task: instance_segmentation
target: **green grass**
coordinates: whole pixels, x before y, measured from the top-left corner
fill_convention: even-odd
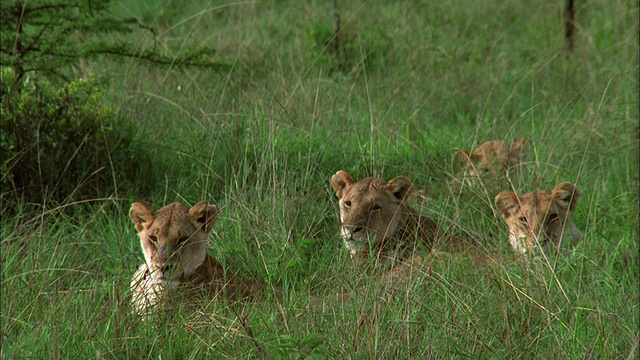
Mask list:
[[[88,63],[84,70],[102,78],[111,103],[140,130],[139,137],[167,171],[160,178],[147,179],[157,191],[80,206],[75,204],[2,218],[1,236],[2,252],[2,358],[342,358],[568,358],[621,359],[638,357],[638,4],[627,0],[578,2],[576,51],[566,53],[562,23],[563,2],[465,1],[457,2],[353,2],[339,5],[347,61],[343,61],[330,49],[336,23],[331,1],[270,1],[206,6],[197,1],[176,2],[134,1],[117,3],[113,11],[134,16],[161,29],[156,43],[140,36],[140,46],[160,46],[177,53],[184,44],[209,43],[218,48],[217,60],[231,65],[227,73],[146,67],[137,61]],[[380,270],[367,263],[355,268],[341,247],[336,201],[328,180],[340,168],[359,177],[407,175],[427,196],[425,203],[415,205],[445,228],[480,241],[488,250],[508,254],[507,228],[492,205],[497,189],[460,194],[450,187],[454,152],[491,140],[511,140],[526,136],[532,144],[528,160],[512,187],[519,192],[551,188],[562,180],[576,183],[582,193],[575,217],[585,239],[550,265],[536,264],[532,275],[521,262],[478,269],[465,257],[443,257],[405,283],[390,288],[379,281]],[[198,312],[182,308],[141,323],[130,312],[128,286],[136,267],[144,261],[127,208],[139,199],[156,208],[177,200],[192,205],[204,198],[223,208],[211,238],[210,252],[230,270],[285,289],[284,299],[269,298],[263,302],[231,305],[221,300],[203,305]]]

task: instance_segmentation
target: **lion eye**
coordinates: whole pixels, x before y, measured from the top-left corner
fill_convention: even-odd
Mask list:
[[[383,208],[380,205],[376,204],[374,204],[371,209],[372,212],[376,212],[381,210]]]
[[[150,237],[149,235],[149,240],[155,245],[157,244],[158,240],[156,236],[155,235],[151,235]]]
[[[348,200],[344,202],[345,207],[350,208],[351,206],[352,205],[350,200]]]
[[[184,244],[189,238],[187,237],[183,237],[179,238],[176,244],[178,246],[180,246]]]
[[[526,217],[522,216],[523,217],[518,218],[518,220],[521,224],[525,225],[527,224],[527,220]]]

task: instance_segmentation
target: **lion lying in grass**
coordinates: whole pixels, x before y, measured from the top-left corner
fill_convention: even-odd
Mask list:
[[[131,283],[132,305],[138,314],[144,315],[161,300],[171,298],[173,293],[179,294],[185,298],[196,297],[211,298],[220,294],[231,300],[251,298],[261,292],[265,285],[232,275],[226,274],[221,264],[207,253],[207,239],[218,214],[218,208],[202,200],[190,209],[178,202],[168,205],[155,212],[144,203],[134,202],[130,210],[130,217],[135,224],[146,262],[140,266],[134,275]]]
[[[560,249],[563,242],[569,242],[575,246],[582,238],[582,233],[575,225],[573,215],[580,194],[578,188],[573,184],[566,181],[557,185],[551,192],[540,190],[533,191],[519,196],[514,191],[503,191],[497,195],[494,202],[496,207],[509,226],[509,241],[515,252],[520,254],[531,253],[536,253],[538,248],[551,246],[555,249]]]
[[[378,178],[366,178],[356,182],[352,176],[341,170],[332,176],[330,182],[339,200],[342,239],[352,258],[373,249],[379,255],[403,259],[407,251],[413,251],[418,242],[423,243],[429,249],[438,246],[445,250],[459,250],[470,244],[464,240],[454,236],[446,236],[434,221],[423,215],[407,204],[412,191],[412,183],[407,177],[399,176],[387,182]]]
[[[462,182],[468,186],[471,186],[481,179],[489,177],[503,176],[506,175],[509,169],[521,162],[523,153],[527,144],[527,139],[519,139],[510,144],[503,141],[487,141],[472,151],[456,151],[455,158],[459,164],[463,166],[464,170],[458,176]]]

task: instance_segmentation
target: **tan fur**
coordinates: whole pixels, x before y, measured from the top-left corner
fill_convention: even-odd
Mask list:
[[[218,214],[218,208],[203,200],[190,209],[181,203],[172,203],[155,212],[144,203],[134,202],[130,210],[130,216],[138,233],[146,262],[140,266],[134,275],[131,284],[133,308],[140,314],[145,314],[163,298],[168,298],[174,293],[203,296],[209,298],[222,293],[230,299],[247,298],[260,289],[264,285],[230,275],[226,275],[221,264],[207,253],[207,239]]]
[[[575,225],[573,215],[579,196],[579,191],[573,183],[563,182],[555,187],[551,192],[540,190],[533,191],[519,196],[512,191],[504,191],[498,194],[495,199],[495,206],[507,223],[509,228],[509,241],[515,251],[521,254],[535,252],[541,246],[549,245],[556,249],[560,248],[564,238],[574,245],[582,239],[582,233]]]
[[[461,248],[464,241],[455,237],[446,238],[441,230],[433,220],[421,215],[413,208],[406,203],[412,191],[412,183],[408,178],[401,176],[387,182],[378,178],[366,178],[356,182],[353,177],[344,171],[340,170],[331,179],[331,184],[339,201],[341,225],[341,233],[345,246],[350,253],[352,257],[365,253],[372,249],[380,253],[405,249],[412,250],[418,241],[426,245],[429,249],[440,242],[444,247],[452,250]]]
[[[464,171],[460,176],[464,181],[470,184],[475,182],[480,177],[490,175],[504,175],[509,168],[521,162],[522,154],[527,143],[527,139],[519,139],[510,144],[503,141],[487,141],[472,151],[457,151],[454,156],[460,164],[464,166]]]

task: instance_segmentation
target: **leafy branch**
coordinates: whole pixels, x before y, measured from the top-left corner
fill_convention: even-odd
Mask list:
[[[1,19],[0,64],[14,69],[18,81],[30,72],[37,72],[51,78],[60,78],[68,82],[67,71],[76,67],[79,59],[93,59],[103,56],[115,58],[133,58],[145,61],[154,65],[169,66],[191,66],[219,70],[226,69],[228,65],[212,60],[216,50],[207,46],[181,51],[179,55],[166,54],[153,47],[141,49],[126,41],[108,40],[113,33],[130,34],[139,29],[143,29],[156,38],[154,29],[132,18],[118,18],[107,11],[111,0],[94,0],[90,1],[74,0],[69,1],[57,0],[8,0],[1,3]]]

